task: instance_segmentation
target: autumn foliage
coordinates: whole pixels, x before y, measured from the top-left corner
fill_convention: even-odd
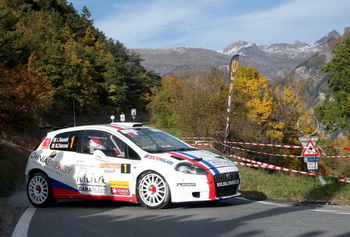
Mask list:
[[[231,129],[233,140],[266,143],[300,144],[297,138],[301,135],[297,127],[297,121],[301,114],[308,112],[302,105],[302,100],[292,87],[273,87],[266,77],[261,76],[253,67],[239,67],[235,82],[232,102]],[[223,133],[226,123],[226,114],[228,91],[228,79],[226,74],[221,72],[214,67],[205,72],[192,73],[186,80],[173,76],[169,76],[162,79],[162,86],[154,89],[151,101],[148,106],[152,115],[152,121],[160,127],[176,127],[181,129],[185,136],[209,136],[221,141],[225,138]],[[276,164],[289,163],[295,168],[300,167],[300,161],[291,159],[287,160],[281,158],[272,162]],[[250,158],[267,160],[268,157],[257,156],[253,154],[245,154]]]
[[[152,86],[159,83],[160,77],[142,67],[140,57],[126,49],[123,44],[115,40],[107,38],[102,32],[95,28],[88,9],[84,8],[80,15],[66,0],[47,0],[43,1],[29,0],[0,0],[0,126],[0,133],[13,134],[30,131],[33,124],[37,126],[56,125],[73,125],[73,106],[77,115],[85,119],[84,123],[92,123],[94,118],[104,115],[118,114],[136,108],[140,114],[146,114],[146,105],[149,101]]]

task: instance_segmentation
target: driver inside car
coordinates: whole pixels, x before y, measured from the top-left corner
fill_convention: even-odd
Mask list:
[[[95,150],[100,150],[107,156],[116,157],[120,156],[121,153],[118,148],[114,147],[110,147],[107,149],[101,140],[94,138],[92,138],[89,143],[90,154],[91,153],[92,155]]]

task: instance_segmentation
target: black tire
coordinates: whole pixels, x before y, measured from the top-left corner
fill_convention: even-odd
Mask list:
[[[170,189],[165,179],[161,175],[156,172],[152,171],[147,171],[140,176],[137,181],[137,197],[139,202],[145,207],[152,209],[160,209],[165,208],[170,206],[171,202],[171,196]]]
[[[28,198],[31,204],[36,207],[46,207],[52,205],[56,201],[53,197],[53,193],[51,184],[49,178],[44,174],[40,172],[37,172],[30,176],[27,184],[27,188],[26,189]]]

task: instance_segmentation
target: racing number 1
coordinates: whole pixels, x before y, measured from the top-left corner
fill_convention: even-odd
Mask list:
[[[122,164],[121,174],[122,173],[130,173],[131,165],[132,164]]]
[[[74,140],[75,140],[75,136],[74,135],[71,139],[70,146],[71,150],[73,148]]]

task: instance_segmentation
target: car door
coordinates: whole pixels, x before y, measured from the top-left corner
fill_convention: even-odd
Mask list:
[[[74,183],[73,178],[75,171],[75,158],[78,145],[78,141],[80,136],[80,131],[70,131],[68,132],[58,133],[51,141],[49,153],[45,161],[45,165],[44,169],[51,179],[52,184],[56,195],[60,194],[65,195],[66,191],[70,189],[66,187],[74,187]]]
[[[137,165],[140,159],[136,153],[120,139],[116,136],[108,132],[96,130],[86,130],[82,136],[80,153],[76,157],[76,178],[77,188],[81,194],[99,196],[114,197],[106,199],[123,200],[129,198],[134,194],[134,190],[135,182],[133,178],[133,167]]]

